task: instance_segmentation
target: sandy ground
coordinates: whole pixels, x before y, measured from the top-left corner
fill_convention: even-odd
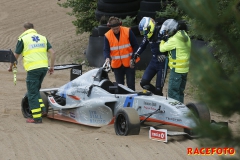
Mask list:
[[[176,137],[169,137],[168,143],[164,143],[151,140],[148,137],[149,128],[141,128],[140,135],[123,137],[115,135],[113,124],[100,128],[95,128],[44,118],[42,124],[27,124],[21,113],[21,100],[26,91],[25,81],[26,73],[23,69],[20,58],[17,76],[17,86],[13,85],[13,74],[7,71],[9,63],[0,63],[0,73],[1,77],[0,94],[0,160],[30,160],[47,159],[51,160],[80,159],[88,160],[95,159],[101,160],[112,159],[121,159],[130,160],[139,159],[143,160],[148,159],[157,160],[161,159],[166,160],[188,160],[215,159],[219,156],[187,156],[187,147],[198,147],[198,141],[186,139],[182,136]],[[0,0],[0,49],[10,49],[15,50],[15,45],[18,37],[23,31],[22,24],[27,21],[32,22],[39,33],[45,35],[51,43],[53,47],[57,52],[57,57],[56,64],[63,64],[74,63],[76,58],[82,57],[84,51],[87,47],[88,39],[89,34],[75,35],[75,28],[71,22],[74,17],[70,17],[65,13],[70,10],[62,8],[57,5],[58,0],[20,0]],[[69,81],[69,69],[62,71],[57,71],[52,75],[47,75],[43,83],[42,88],[49,88],[58,87]],[[231,120],[230,126],[237,132],[237,123],[239,120],[239,116],[235,116],[230,119],[225,119],[220,115],[213,113],[212,116],[217,120]],[[186,102],[194,100],[187,96]],[[180,129],[166,126],[171,130]],[[83,72],[87,70],[84,66]]]

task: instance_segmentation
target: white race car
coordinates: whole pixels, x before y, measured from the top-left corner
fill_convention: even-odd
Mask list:
[[[192,136],[192,128],[198,125],[198,120],[204,120],[210,122],[210,114],[208,108],[203,105],[190,103],[186,105],[178,101],[171,98],[155,95],[150,92],[145,90],[142,92],[136,92],[123,85],[110,81],[108,75],[108,71],[105,67],[93,69],[72,80],[59,88],[55,88],[41,89],[40,92],[48,113],[47,117],[95,127],[100,127],[105,125],[114,124],[116,135],[135,135],[139,134],[141,124],[145,122],[158,122],[156,123],[171,125],[180,127],[184,129],[183,133]],[[29,108],[27,95],[27,93],[22,100],[22,112],[24,117],[33,117]],[[80,70],[73,72],[81,73],[81,67]],[[56,65],[57,68],[62,68]],[[63,68],[69,68],[67,67],[62,67]]]

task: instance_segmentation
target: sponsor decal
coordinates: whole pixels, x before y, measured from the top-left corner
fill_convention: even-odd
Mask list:
[[[144,100],[144,105],[149,105],[150,107],[151,103],[149,102],[145,102]]]
[[[154,111],[158,109],[152,107],[146,106],[143,107],[148,110],[153,110]]]
[[[167,142],[167,130],[165,129],[160,129],[156,130],[154,127],[150,127],[149,133],[149,137],[150,139],[164,142]]]
[[[126,97],[123,107],[132,107],[133,105],[134,97],[138,95],[136,94],[132,95],[130,95]]]
[[[106,120],[102,119],[102,115],[97,113],[96,111],[89,111],[90,119],[89,118],[90,123],[96,123],[101,124],[106,123]]]
[[[71,112],[69,112],[69,115],[71,118],[75,118],[75,113]]]
[[[153,106],[157,106],[157,104],[153,102],[148,102],[144,101],[144,105]]]
[[[180,122],[182,122],[182,120],[177,118],[173,118],[167,117],[165,118],[169,121]]]
[[[182,105],[182,103],[178,101],[174,101],[176,102],[169,102],[170,105],[174,106],[178,105]]]
[[[182,105],[180,106],[176,106],[177,109],[186,108],[186,107]]]
[[[72,74],[81,75],[82,73],[82,71],[78,69],[72,69]]]
[[[228,147],[220,148],[221,147],[217,148],[214,147],[210,148],[187,148],[187,155],[220,155],[218,156],[225,155],[235,155],[236,152],[234,148],[226,148]]]
[[[86,89],[79,88],[78,90],[77,88],[77,93],[81,93],[86,94],[88,93]]]
[[[50,97],[51,104],[52,103],[56,103],[53,97]]]

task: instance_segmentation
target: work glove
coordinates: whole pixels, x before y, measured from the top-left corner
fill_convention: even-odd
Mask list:
[[[158,55],[157,58],[159,62],[163,62],[165,60],[166,56],[164,55]]]
[[[135,66],[135,59],[133,57],[130,61],[130,68],[134,68]]]
[[[163,36],[166,35],[167,31],[166,33],[166,30],[160,30],[160,34]]]
[[[141,56],[136,52],[133,54],[131,61],[130,59],[130,68],[134,68],[136,63],[136,59]]]
[[[166,35],[165,34],[162,38],[162,39],[165,43],[168,39],[168,36]]]

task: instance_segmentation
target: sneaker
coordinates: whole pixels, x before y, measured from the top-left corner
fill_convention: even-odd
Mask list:
[[[46,112],[42,112],[42,117],[47,117],[47,113]]]
[[[35,120],[32,118],[28,118],[26,121],[26,123],[33,123],[37,124],[38,123],[42,123],[42,120],[41,119],[37,120]]]

